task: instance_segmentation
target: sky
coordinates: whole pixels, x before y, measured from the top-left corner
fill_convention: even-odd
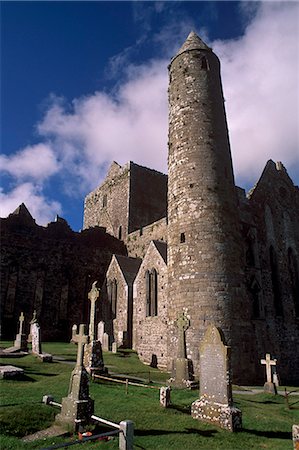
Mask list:
[[[236,184],[248,190],[257,182],[268,159],[282,161],[295,184],[299,183],[299,3],[294,1],[235,2],[123,1],[30,2],[1,1],[1,87],[0,216],[5,217],[24,202],[39,225],[45,225],[54,220],[57,214],[66,219],[75,231],[82,229],[84,197],[102,182],[112,160],[124,165],[128,160],[167,173],[167,150],[168,116],[167,95],[169,63],[192,29],[206,42],[220,58],[222,78]]]

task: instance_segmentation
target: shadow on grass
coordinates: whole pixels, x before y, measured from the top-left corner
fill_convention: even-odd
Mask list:
[[[193,428],[186,428],[183,430],[157,430],[153,429],[149,430],[134,430],[134,434],[137,436],[146,436],[176,434],[197,434],[204,437],[211,437],[219,431],[215,430],[200,430]]]
[[[184,414],[190,415],[191,413],[191,406],[183,406],[172,404],[169,407],[169,409],[173,409],[183,413]]]
[[[273,431],[264,431],[254,430],[243,428],[242,427],[242,432],[244,432],[258,436],[268,438],[273,438],[291,440],[292,438],[292,434],[291,432]]]

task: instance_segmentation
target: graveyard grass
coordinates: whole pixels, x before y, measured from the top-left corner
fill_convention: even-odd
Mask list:
[[[291,410],[287,408],[284,397],[267,395],[262,393],[254,395],[234,395],[235,404],[243,411],[243,432],[232,433],[193,419],[190,415],[190,404],[199,397],[198,390],[172,390],[171,395],[172,406],[168,409],[163,409],[159,404],[159,390],[142,387],[128,386],[128,394],[123,384],[97,380],[90,383],[90,395],[95,401],[95,414],[106,419],[116,422],[129,419],[135,423],[134,449],[158,450],[219,449],[292,449],[291,425],[299,422],[299,397],[290,397]],[[65,359],[70,362],[41,363],[36,357],[29,355],[23,358],[1,359],[1,364],[11,364],[25,369],[25,376],[19,380],[0,380],[1,398],[1,408],[0,413],[1,433],[0,450],[45,449],[55,443],[69,442],[78,436],[49,438],[27,443],[20,441],[22,437],[51,426],[60,408],[43,405],[41,401],[43,396],[51,394],[58,403],[63,397],[67,396],[70,374],[76,359],[76,345],[61,343],[44,343],[43,350]],[[162,386],[170,375],[142,364],[134,352],[127,351],[122,353],[104,353],[104,361],[111,374],[127,376],[133,380],[142,379],[151,386]],[[93,441],[84,443],[83,447],[91,449],[118,449],[118,437],[105,442]],[[72,445],[75,450],[83,445]],[[12,343],[1,343],[6,347]],[[107,427],[102,430],[111,431]]]

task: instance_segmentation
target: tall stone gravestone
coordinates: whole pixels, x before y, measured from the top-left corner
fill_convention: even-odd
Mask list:
[[[102,345],[103,336],[105,329],[105,325],[103,321],[101,321],[98,323],[97,332],[97,340],[101,342]]]
[[[85,325],[81,324],[79,328],[79,333],[77,337],[77,343],[78,345],[76,366],[72,372],[70,380],[68,396],[62,399],[62,405],[61,412],[56,417],[55,421],[59,424],[71,430],[77,431],[80,424],[84,425],[88,424],[93,413],[94,409],[94,401],[89,396],[89,377],[83,363],[84,353],[84,347],[88,342],[89,338],[85,333]]]
[[[192,377],[190,376],[189,369],[189,362],[186,356],[186,345],[185,334],[190,325],[190,321],[189,320],[184,313],[176,320],[176,324],[178,331],[178,339],[177,356],[173,363],[174,366],[173,371],[173,377],[171,380],[171,382],[174,386],[183,388],[190,385]]]
[[[37,356],[44,362],[52,362],[52,358],[53,359],[51,354],[42,352],[41,339],[41,334],[40,327],[37,320],[36,315],[36,311],[34,311],[33,318],[30,323],[30,340],[32,348],[32,353]]]
[[[24,315],[22,311],[19,318],[19,332],[16,336],[16,338],[14,342],[14,347],[19,350],[21,351],[25,351],[25,353],[28,349],[27,341],[26,336],[23,331],[24,323]]]
[[[266,377],[267,379],[264,385],[264,392],[266,393],[277,394],[277,390],[275,385],[272,380],[272,373],[271,366],[275,367],[277,359],[271,360],[271,357],[269,353],[267,353],[265,359],[261,359],[261,364],[266,366]]]
[[[235,431],[242,428],[242,418],[241,411],[233,406],[230,367],[230,347],[225,346],[221,335],[218,329],[213,325],[209,325],[200,347],[200,398],[191,405],[191,414],[193,418],[212,423],[230,431]]]
[[[97,281],[92,284],[92,288],[88,295],[90,302],[90,310],[89,333],[89,343],[85,344],[84,359],[84,364],[86,369],[89,373],[102,374],[107,373],[107,370],[104,365],[102,350],[102,345],[100,341],[95,339],[95,304],[99,297],[99,289],[96,287]]]

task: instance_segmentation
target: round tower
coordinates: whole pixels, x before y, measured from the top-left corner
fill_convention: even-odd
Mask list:
[[[169,145],[168,168],[169,172],[168,185],[168,250],[169,318],[172,323],[184,310],[190,318],[190,327],[186,333],[187,353],[197,373],[199,358],[198,351],[200,342],[208,325],[213,323],[222,329],[228,345],[232,342],[232,311],[241,281],[240,258],[240,243],[238,227],[237,202],[220,74],[220,64],[216,54],[192,31],[176,56],[172,59],[169,68]],[[176,337],[176,329],[173,325],[169,345],[170,355],[175,355]]]

